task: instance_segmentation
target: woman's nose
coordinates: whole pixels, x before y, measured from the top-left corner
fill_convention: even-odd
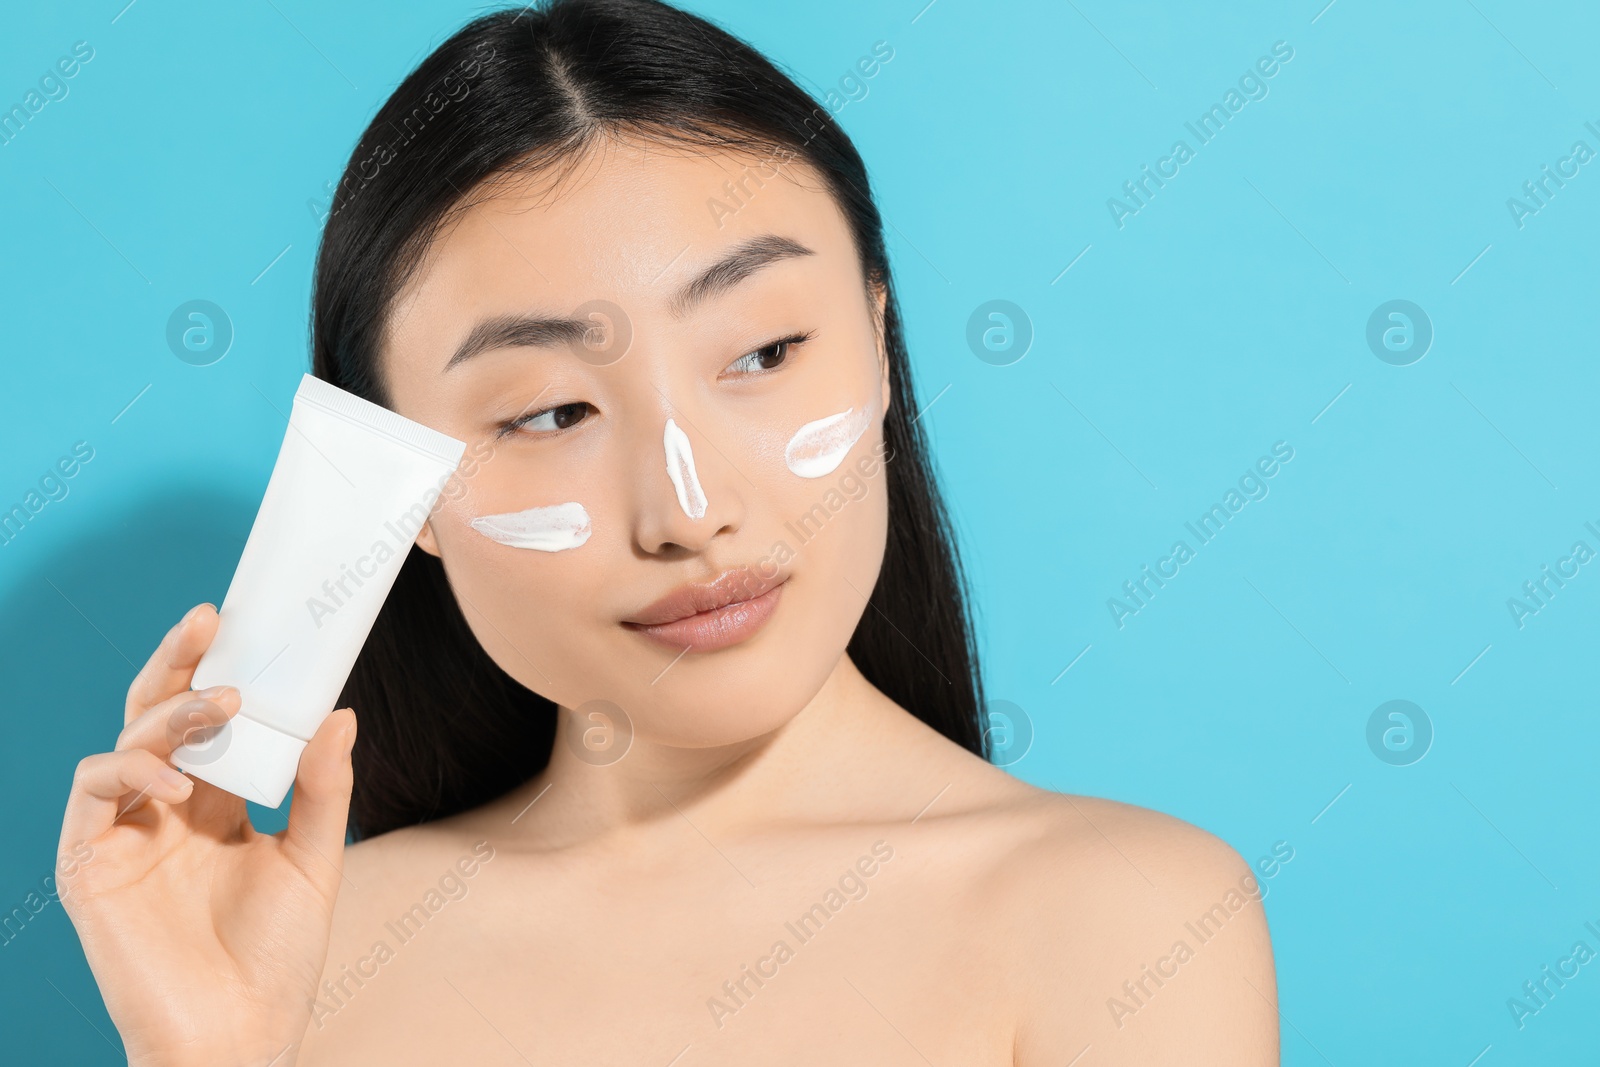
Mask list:
[[[638,469],[638,519],[636,537],[640,548],[651,555],[677,550],[702,552],[717,535],[736,531],[743,519],[744,502],[740,477],[728,459],[683,411],[675,409],[664,415],[659,434],[642,435],[642,454]]]

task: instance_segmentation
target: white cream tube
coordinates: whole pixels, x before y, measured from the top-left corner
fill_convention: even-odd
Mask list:
[[[296,393],[286,433],[241,557],[221,607],[218,633],[193,673],[194,690],[225,683],[241,690],[241,710],[222,728],[174,749],[171,762],[188,773],[254,802],[277,808],[293,783],[302,749],[334,706],[413,542],[466,449],[463,443],[307,374]]]

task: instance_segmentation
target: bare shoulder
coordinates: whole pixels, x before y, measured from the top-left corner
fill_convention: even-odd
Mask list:
[[[472,833],[473,825],[461,819],[455,818],[398,829],[345,846],[343,877],[334,917],[333,939],[336,944],[343,939],[366,937],[369,916],[391,914],[396,906],[408,905],[434,888],[450,894],[456,882],[474,877],[481,866],[493,858],[494,845]]]
[[[454,819],[435,823],[427,823],[401,828],[347,845],[345,851],[345,872],[357,886],[364,881],[356,875],[363,874],[375,876],[364,880],[375,881],[380,877],[404,873],[412,869],[422,874],[422,868],[461,845],[464,831]]]
[[[1232,883],[1251,869],[1237,851],[1215,835],[1171,815],[1138,806],[1102,798],[1055,792],[1028,786],[1015,807],[1021,826],[1032,835],[1030,857],[1018,857],[1021,866],[1040,868],[1033,873],[1046,876],[1061,873],[1064,866],[1077,870],[1106,868],[1119,871],[1116,881],[1127,879],[1166,891],[1208,888],[1219,879]],[[1098,880],[1084,889],[1111,888]]]
[[[453,901],[464,897],[471,881],[494,856],[492,843],[472,837],[458,820],[445,820],[396,830],[345,846],[340,887],[332,919],[327,956],[313,1001],[311,1018],[298,1054],[299,1064],[350,1063],[363,1045],[393,1025],[389,996],[403,994],[406,982],[391,977],[381,984],[385,995],[360,992],[381,971],[393,972],[396,945],[404,943]]]
[[[1009,805],[1010,845],[995,887],[1015,921],[1010,926],[1019,977],[1016,1064],[1064,1063],[1093,1046],[1096,1063],[1276,1064],[1278,1060],[1275,974],[1260,879],[1239,853],[1215,835],[1167,814],[1104,799],[1027,789]]]

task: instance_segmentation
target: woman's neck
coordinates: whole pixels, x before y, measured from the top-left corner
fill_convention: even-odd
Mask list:
[[[573,846],[609,838],[636,840],[668,820],[688,818],[701,832],[718,836],[762,825],[827,817],[828,810],[860,813],[864,790],[873,789],[872,768],[892,764],[895,747],[928,730],[873,686],[844,654],[815,697],[796,715],[768,734],[726,746],[692,747],[659,743],[636,735],[622,759],[601,767],[577,757],[568,734],[587,725],[562,708],[549,764],[543,772],[483,813],[496,823],[510,810],[517,833],[537,848]]]

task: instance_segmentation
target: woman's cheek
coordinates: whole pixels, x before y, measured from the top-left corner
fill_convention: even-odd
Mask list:
[[[605,639],[609,621],[598,616],[598,606],[607,603],[608,563],[596,538],[576,550],[552,557],[536,551],[514,549],[490,541],[468,528],[460,541],[443,552],[447,577],[460,607],[479,643],[503,670],[532,691],[560,703],[590,699],[594,680],[616,669],[615,659],[597,653],[616,651]]]

